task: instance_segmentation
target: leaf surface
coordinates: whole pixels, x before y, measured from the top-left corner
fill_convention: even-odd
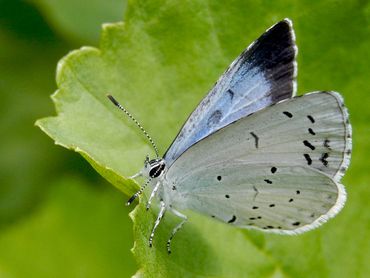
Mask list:
[[[141,122],[157,143],[162,155],[189,114],[233,59],[268,27],[284,17],[291,17],[295,25],[298,46],[300,50],[298,89],[300,93],[320,89],[330,89],[342,92],[349,108],[354,129],[354,144],[364,145],[363,159],[355,154],[352,166],[344,180],[349,196],[346,206],[339,215],[320,228],[299,236],[266,235],[259,232],[238,230],[190,212],[190,220],[173,240],[173,255],[166,254],[165,243],[177,219],[168,214],[159,228],[153,248],[148,247],[147,241],[157,210],[146,212],[144,208],[145,197],[132,214],[135,242],[133,251],[140,266],[137,276],[156,277],[366,277],[369,272],[369,227],[367,203],[369,192],[366,175],[359,171],[370,149],[365,140],[366,125],[363,118],[369,119],[370,113],[365,104],[369,102],[368,86],[365,80],[369,70],[366,60],[370,37],[367,17],[370,5],[360,1],[322,1],[315,3],[300,1],[277,1],[265,6],[258,1],[230,1],[226,6],[224,1],[193,1],[179,4],[173,1],[130,1],[125,16],[125,23],[104,25],[99,49],[87,47],[71,52],[59,63],[57,74],[58,91],[53,95],[57,116],[40,120],[37,124],[59,144],[79,152],[106,178],[127,195],[132,194],[138,187],[127,178],[141,169],[145,155],[153,153],[145,138],[134,124],[107,100],[106,93],[112,94]],[[356,111],[363,107],[361,114]]]

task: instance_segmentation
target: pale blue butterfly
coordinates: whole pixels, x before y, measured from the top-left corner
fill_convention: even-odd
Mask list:
[[[152,246],[154,233],[167,209],[183,220],[173,230],[167,243],[167,247],[169,254],[171,240],[188,218],[178,210],[190,209],[229,224],[243,228],[252,228],[282,234],[295,234],[304,232],[317,227],[338,213],[345,203],[346,197],[345,189],[339,182],[348,167],[351,154],[351,129],[346,108],[340,95],[334,92],[316,92],[295,98],[297,68],[296,61],[297,49],[291,21],[286,19],[273,26],[247,48],[230,66],[190,116],[169,148],[163,158],[159,158],[157,149],[152,139],[135,119],[110,95],[110,100],[127,114],[140,127],[155,148],[157,158],[151,160],[147,157],[144,167],[135,177],[143,175],[147,180],[140,190],[128,200],[128,205],[142,192],[148,183],[153,187],[147,206],[149,208],[152,200],[156,195],[160,201],[160,210],[149,238],[149,245]]]

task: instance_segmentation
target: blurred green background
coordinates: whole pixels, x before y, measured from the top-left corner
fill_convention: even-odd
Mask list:
[[[122,21],[125,9],[125,1],[101,0],[80,1],[62,0],[0,1],[0,91],[2,98],[0,105],[1,118],[0,173],[0,277],[129,277],[138,270],[129,249],[133,246],[132,225],[128,215],[129,210],[123,206],[124,196],[106,182],[78,155],[55,146],[52,140],[33,125],[36,119],[55,114],[53,105],[49,97],[55,90],[55,70],[58,60],[70,51],[85,45],[98,46],[101,23]],[[314,3],[302,0],[296,5],[287,4],[283,1],[276,1],[275,7],[287,6],[287,15],[299,15],[299,21],[295,22],[300,52],[298,57],[299,69],[298,90],[300,94],[317,89],[333,89],[342,92],[350,112],[354,131],[354,152],[351,166],[344,180],[349,196],[346,206],[336,221],[341,224],[332,236],[330,246],[336,247],[319,252],[325,253],[325,264],[333,268],[322,272],[322,277],[349,277],[346,273],[357,273],[356,277],[367,277],[369,273],[368,253],[370,249],[369,185],[370,129],[370,94],[368,85],[370,37],[370,5],[368,1],[333,1],[318,1]],[[249,11],[253,13],[253,18],[261,18],[263,25],[273,17],[277,22],[285,12],[277,8],[272,12],[268,1],[244,1],[251,3]],[[354,267],[345,266],[343,273],[338,262],[347,262]],[[214,22],[224,31],[228,22]],[[297,254],[289,254],[294,265]],[[243,44],[246,38],[240,38],[239,44]],[[227,30],[222,37],[227,40]],[[342,240],[336,243],[336,236]],[[279,251],[275,245],[270,248]],[[232,5],[221,8],[231,9]]]
[[[54,114],[54,108],[49,96],[55,91],[55,71],[58,60],[70,51],[85,45],[97,46],[102,23],[122,20],[125,7],[124,1],[70,1],[10,1],[0,1],[0,88],[1,98],[0,109],[1,113],[0,172],[0,277],[128,277],[134,274],[137,268],[130,251],[133,245],[131,221],[128,216],[129,211],[125,206],[123,196],[98,175],[85,160],[78,155],[55,146],[52,140],[34,126],[35,119]]]

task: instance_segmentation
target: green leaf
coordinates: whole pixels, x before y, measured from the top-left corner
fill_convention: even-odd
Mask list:
[[[0,277],[35,277],[39,278],[60,277],[128,277],[135,272],[135,263],[129,250],[131,245],[132,235],[130,228],[130,220],[127,215],[128,211],[123,205],[121,198],[117,192],[104,190],[98,187],[93,188],[89,185],[75,177],[61,180],[49,191],[48,198],[33,215],[15,224],[0,234]]]
[[[366,123],[370,118],[367,78],[369,68],[366,59],[370,41],[367,15],[369,8],[362,1],[322,1],[318,2],[276,1],[265,6],[259,1],[216,1],[199,1],[179,4],[171,1],[130,1],[123,23],[104,25],[99,49],[86,47],[70,53],[59,64],[57,74],[58,91],[52,96],[59,115],[38,121],[39,126],[59,144],[79,152],[105,177],[126,194],[131,194],[137,187],[125,177],[141,169],[146,154],[154,155],[145,137],[132,122],[106,99],[106,93],[111,93],[139,119],[158,144],[161,154],[165,151],[190,113],[232,60],[267,28],[284,17],[292,18],[296,28],[297,40],[300,51],[298,87],[301,93],[309,90],[330,89],[342,92],[351,113],[351,120],[354,127],[354,145],[363,147],[362,153],[355,154],[352,167],[344,180],[349,194],[348,201],[344,209],[337,217],[318,229],[296,237],[272,235],[237,229],[211,220],[192,212],[187,212],[191,219],[173,240],[173,255],[166,254],[165,243],[171,230],[179,220],[168,214],[159,227],[153,248],[149,249],[147,241],[157,210],[144,211],[145,195],[132,215],[135,241],[134,254],[140,266],[137,276],[154,277],[245,277],[366,277],[369,272],[370,248],[368,241],[369,231],[367,202],[370,191],[367,182],[366,160],[370,153],[370,147],[365,139]]]
[[[150,249],[148,245],[148,239],[156,216],[157,210],[146,212],[144,205],[139,205],[131,214],[134,224],[135,245],[133,252],[139,264],[143,268],[139,271],[146,277],[206,277],[210,276],[223,277],[260,277],[269,276],[280,268],[278,263],[262,248],[254,243],[255,237],[259,237],[259,233],[242,231],[218,222],[210,220],[189,211],[185,214],[190,215],[189,221],[177,235],[172,244],[172,254],[168,255],[165,247],[170,233],[180,219],[167,214],[157,231],[154,241],[154,247]]]

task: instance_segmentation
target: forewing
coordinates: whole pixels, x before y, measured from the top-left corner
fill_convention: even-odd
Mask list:
[[[209,215],[213,215],[219,219],[240,226],[250,226],[270,230],[276,232],[295,233],[315,227],[320,223],[333,216],[339,211],[345,200],[345,190],[338,182],[348,166],[351,152],[351,130],[346,109],[339,94],[332,92],[322,92],[309,94],[284,101],[241,119],[218,131],[197,143],[182,154],[169,169],[165,178],[171,185],[175,185],[181,200],[177,201],[183,206]]]
[[[189,117],[170,147],[164,157],[168,166],[187,149],[192,145],[215,131],[238,119],[279,101],[294,96],[296,89],[295,79],[296,75],[296,63],[295,59],[297,51],[291,20],[286,19],[273,26],[243,52],[230,66],[217,82],[213,88],[201,102]]]

